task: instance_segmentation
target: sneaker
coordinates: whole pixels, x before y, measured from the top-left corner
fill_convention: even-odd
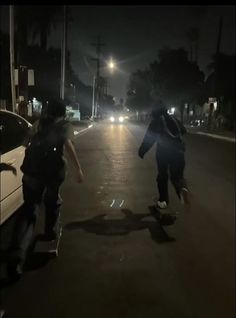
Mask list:
[[[181,190],[180,199],[183,204],[190,204],[189,197],[189,190],[186,188],[182,188]]]
[[[165,201],[157,201],[157,207],[161,209],[166,209],[168,206],[167,202]]]

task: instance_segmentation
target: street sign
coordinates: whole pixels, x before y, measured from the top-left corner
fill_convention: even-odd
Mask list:
[[[34,80],[34,70],[32,69],[28,69],[28,86],[34,86],[35,85]]]
[[[28,69],[28,75],[27,73],[28,79],[27,77],[28,86],[33,86],[35,85],[34,78],[34,70],[32,69]],[[17,69],[15,69],[15,77],[14,75],[15,81],[15,86],[18,86],[19,84],[19,70]]]

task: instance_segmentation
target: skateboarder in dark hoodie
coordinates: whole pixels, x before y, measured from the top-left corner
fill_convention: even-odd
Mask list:
[[[180,200],[185,203],[189,203],[188,196],[188,190],[185,178],[184,179],[185,157],[185,145],[181,137],[186,133],[186,129],[178,119],[168,114],[167,110],[160,98],[155,104],[152,113],[152,119],[150,123],[138,152],[139,155],[142,159],[155,142],[157,144],[156,153],[156,158],[158,170],[157,183],[159,194],[159,198],[157,201],[157,207],[161,209],[167,208],[169,203],[168,186],[168,175],[170,172],[170,179]]]

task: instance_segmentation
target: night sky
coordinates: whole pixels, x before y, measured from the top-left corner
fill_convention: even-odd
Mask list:
[[[202,70],[205,71],[206,65],[210,62],[211,56],[215,51],[218,31],[218,23],[221,13],[223,18],[222,42],[221,47],[223,52],[230,54],[235,53],[235,7],[231,6],[202,6],[200,7],[180,6],[94,6],[73,6],[70,10],[73,21],[70,25],[69,30],[69,47],[71,51],[73,65],[80,78],[87,83],[91,83],[92,79],[92,74],[95,70],[95,63],[90,60],[90,56],[94,56],[95,48],[90,45],[93,36],[101,35],[102,39],[107,45],[103,48],[104,55],[104,59],[108,59],[111,54],[118,63],[118,70],[111,75],[105,69],[102,74],[109,77],[108,88],[108,92],[118,97],[125,97],[126,93],[126,87],[129,73],[139,68],[143,69],[156,58],[158,49],[168,45],[172,48],[177,48],[183,46],[187,48],[187,42],[185,34],[189,27],[194,26],[200,27],[199,63]]]
[[[72,64],[76,73],[83,82],[87,84],[92,84],[93,73],[95,73],[95,62],[91,61],[91,57],[95,57],[95,48],[91,45],[94,36],[101,35],[102,41],[107,44],[103,49],[103,56],[104,65],[111,55],[118,64],[118,69],[110,74],[106,68],[102,69],[101,75],[108,77],[108,92],[118,98],[126,96],[126,88],[128,79],[130,72],[147,67],[150,62],[153,62],[157,55],[158,50],[166,46],[173,48],[183,47],[188,48],[186,33],[189,27],[195,26],[200,28],[199,59],[199,64],[201,69],[205,72],[206,66],[211,60],[211,55],[215,52],[218,30],[219,17],[222,15],[223,23],[221,51],[227,54],[235,54],[235,6],[153,6],[149,5],[145,6],[115,6],[100,6],[91,5],[87,6],[69,6],[69,14],[72,19],[69,23],[68,34],[68,47],[71,52]],[[54,46],[58,46],[60,42],[60,31],[59,29],[52,32],[49,43]]]

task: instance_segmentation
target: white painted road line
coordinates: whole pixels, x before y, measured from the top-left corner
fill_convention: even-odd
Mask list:
[[[114,198],[112,202],[110,205],[110,207],[114,207],[113,206],[115,202]]]
[[[209,133],[200,132],[196,132],[196,134],[208,136],[213,138],[220,139],[231,142],[236,142],[236,139],[235,138],[223,136]]]
[[[79,131],[78,132],[75,128],[74,131],[75,138],[82,134],[88,130],[93,127],[93,125],[89,125],[88,127]]]
[[[122,200],[121,205],[120,203],[119,207],[122,207],[124,203],[124,200]]]

